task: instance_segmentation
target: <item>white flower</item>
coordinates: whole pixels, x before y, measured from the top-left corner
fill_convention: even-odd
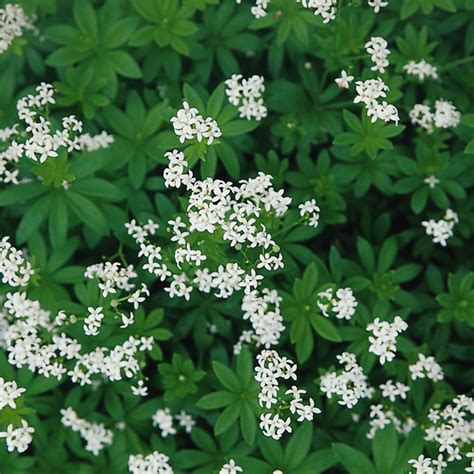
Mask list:
[[[337,0],[296,0],[299,2],[306,8],[314,10],[314,14],[319,16],[323,19],[323,23],[327,23],[334,20],[336,17],[336,10]]]
[[[320,390],[329,398],[336,394],[340,399],[338,403],[349,408],[355,406],[360,399],[367,398],[371,398],[373,390],[367,383],[367,378],[363,372],[362,368],[357,363],[355,355],[351,353],[345,352],[336,357],[340,364],[344,365],[344,369],[341,373],[333,372],[328,372],[321,377],[320,382]]]
[[[207,144],[211,145],[214,139],[220,137],[222,134],[218,126],[216,121],[209,117],[205,119],[200,115],[198,109],[190,107],[188,103],[184,100],[182,109],[178,110],[176,116],[171,119],[175,134],[179,137],[180,142],[183,143],[187,140],[193,140],[195,137],[199,143],[205,138],[207,138]]]
[[[297,380],[296,372],[297,366],[290,360],[285,357],[280,357],[276,351],[270,350],[263,350],[257,357],[258,366],[255,369],[255,379],[260,383],[260,390],[258,398],[260,406],[269,409],[279,401],[279,379],[288,380],[290,379]],[[314,404],[314,400],[310,397],[307,404],[304,403],[301,395],[305,394],[306,390],[301,390],[294,386],[285,391],[285,395],[291,395],[289,410],[293,414],[298,414],[297,423],[306,420],[312,421],[315,414],[322,413]],[[260,417],[260,427],[265,435],[277,440],[281,438],[285,432],[291,432],[291,417],[284,418],[277,414],[267,413],[262,413]]]
[[[380,0],[368,0],[368,5],[372,8],[373,8],[375,13],[377,13],[381,10],[380,9],[385,7],[388,5],[388,1]]]
[[[389,399],[393,403],[398,395],[402,399],[406,399],[407,395],[409,391],[409,387],[400,382],[394,382],[388,379],[385,384],[381,384],[379,387],[382,391],[382,396]]]
[[[15,287],[27,286],[30,279],[34,272],[30,263],[26,259],[22,251],[18,250],[9,243],[9,237],[3,237],[0,241],[0,273],[2,277],[2,283]]]
[[[129,455],[128,464],[129,471],[133,474],[173,474],[173,470],[168,463],[169,457],[156,451],[146,456],[142,455],[143,454]]]
[[[438,243],[442,246],[447,246],[447,239],[453,236],[453,231],[454,225],[459,222],[458,214],[449,208],[445,213],[444,218],[437,221],[432,219],[426,221],[422,221],[422,225],[425,229],[426,234],[433,237],[432,238],[433,243]]]
[[[438,183],[440,182],[438,178],[435,177],[437,176],[431,175],[424,179],[424,183],[429,185],[428,186],[432,189],[435,188]]]
[[[434,474],[434,471],[431,465],[432,460],[430,459],[432,458],[426,458],[422,455],[421,455],[416,459],[412,459],[408,461],[408,463],[413,465],[413,466],[416,470],[416,474]]]
[[[148,393],[148,388],[145,386],[143,381],[141,380],[139,380],[136,387],[135,386],[131,386],[131,390],[134,395],[139,396],[146,396]]]
[[[310,200],[303,203],[298,206],[300,211],[300,216],[305,218],[308,222],[311,227],[317,227],[319,222],[319,216],[320,208],[317,206],[315,198]]]
[[[440,99],[435,102],[435,108],[434,113],[428,105],[420,104],[415,104],[413,108],[409,111],[409,116],[412,124],[417,125],[425,129],[428,133],[432,133],[435,127],[444,129],[456,127],[460,123],[461,115],[459,111],[454,107],[452,103],[443,99]]]
[[[368,325],[367,326],[367,330],[372,332],[373,336],[369,336],[369,343],[370,341],[369,352],[373,353],[379,357],[379,360],[382,365],[387,361],[392,361],[395,355],[396,349],[396,339],[399,334],[409,328],[405,321],[399,316],[395,316],[394,322],[390,323],[386,321],[382,321],[378,318]]]
[[[6,432],[0,432],[0,438],[6,438],[7,450],[11,452],[15,450],[19,453],[25,452],[32,441],[32,433],[34,433],[35,429],[29,426],[24,418],[21,422],[22,426],[18,428],[14,428],[13,424],[8,424]]]
[[[419,378],[427,378],[433,381],[440,381],[444,379],[444,375],[443,371],[441,367],[435,360],[431,355],[427,357],[420,353],[418,355],[418,360],[416,363],[409,366],[409,369],[412,379],[415,380]]]
[[[128,318],[125,314],[121,314],[122,325],[119,327],[123,329],[126,328],[134,323],[134,314],[132,313],[131,312],[129,317]]]
[[[233,459],[230,459],[228,463],[224,464],[220,470],[219,469],[219,474],[238,474],[239,472],[243,472],[243,469],[239,466],[237,465]]]
[[[183,410],[181,410],[181,412],[177,415],[175,415],[175,417],[178,421],[180,426],[184,427],[186,432],[187,433],[191,433],[192,429],[195,425],[196,423],[192,416],[187,413]]]
[[[350,85],[350,83],[354,80],[354,76],[350,75],[347,75],[346,71],[345,70],[341,70],[340,75],[340,77],[335,79],[335,81],[338,87],[342,89],[348,89]]]
[[[104,316],[102,307],[92,308],[94,307],[88,307],[88,315],[84,321],[84,331],[86,335],[95,336],[99,334],[99,330],[101,326]]]
[[[15,381],[6,381],[0,376],[0,410],[2,410],[6,405],[13,409],[16,409],[16,405],[15,400],[21,396],[26,390],[18,387]]]
[[[169,407],[164,409],[158,409],[152,417],[153,426],[157,426],[161,431],[161,436],[164,438],[168,436],[168,435],[172,435],[176,434],[176,430],[173,426],[173,419]]]
[[[329,317],[329,312],[333,312],[338,319],[351,319],[355,312],[358,304],[351,288],[341,288],[335,291],[331,288],[318,293],[316,302],[319,308],[325,317]]]
[[[29,18],[21,5],[7,3],[4,7],[0,9],[0,54],[4,53],[11,45],[15,38],[23,36],[24,30],[35,30],[33,23],[33,18]]]
[[[430,77],[434,79],[439,79],[437,68],[428,63],[424,60],[419,61],[421,62],[411,61],[404,66],[404,70],[410,75],[418,76],[419,80],[422,81],[427,77]]]
[[[263,76],[255,75],[247,79],[243,79],[241,74],[233,74],[230,79],[225,81],[226,87],[226,93],[232,105],[239,107],[240,117],[249,120],[254,119],[258,121],[262,120],[267,114],[267,110],[263,103],[262,95],[265,89]]]
[[[372,71],[376,71],[381,73],[385,73],[385,68],[389,66],[388,56],[390,52],[387,48],[387,42],[384,38],[380,37],[372,37],[370,41],[365,44],[365,48],[367,53],[371,54],[371,59],[374,65],[371,69]]]
[[[356,90],[357,94],[354,100],[354,103],[364,102],[367,111],[367,115],[371,117],[371,121],[374,122],[378,119],[385,121],[394,121],[397,125],[399,121],[398,111],[395,106],[384,101],[380,102],[378,99],[386,97],[386,92],[389,91],[389,87],[380,78],[376,79],[371,79],[364,81],[356,81]]]
[[[79,418],[74,410],[69,407],[60,411],[62,416],[61,421],[64,426],[69,427],[74,431],[78,432],[81,437],[86,441],[85,449],[94,455],[97,456],[104,447],[112,444],[113,438],[113,434],[111,430],[106,429],[102,423],[95,423]]]

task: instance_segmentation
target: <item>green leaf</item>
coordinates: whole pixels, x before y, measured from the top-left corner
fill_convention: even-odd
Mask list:
[[[259,123],[255,121],[241,120],[235,120],[225,124],[220,127],[222,133],[224,137],[234,136],[238,136],[249,132],[257,128]]]
[[[48,231],[53,248],[59,248],[63,246],[66,240],[66,237],[68,225],[68,213],[65,199],[61,192],[54,196],[49,216],[49,224]]]
[[[225,97],[225,83],[220,83],[213,92],[208,101],[206,111],[208,116],[213,117],[211,118],[216,118],[221,110]]]
[[[219,381],[229,390],[233,392],[240,393],[242,387],[241,383],[237,377],[231,369],[227,367],[223,364],[217,361],[213,361],[212,366],[215,374]]]
[[[372,442],[372,449],[376,468],[378,474],[389,474],[397,456],[398,444],[398,437],[393,424],[390,424],[383,429],[384,430],[378,429]]]
[[[256,417],[249,403],[243,403],[241,412],[240,417],[240,425],[242,433],[244,439],[248,445],[254,445],[257,429],[257,424]]]
[[[358,253],[362,263],[368,272],[371,274],[375,272],[375,258],[373,250],[369,242],[361,237],[358,237],[356,245]]]
[[[218,391],[203,396],[196,404],[199,408],[206,409],[216,409],[224,407],[232,403],[237,400],[237,394],[227,391]]]
[[[301,464],[308,454],[310,449],[313,436],[313,425],[309,422],[304,422],[292,435],[286,447],[284,456],[285,464],[289,469],[293,469],[297,467]]]
[[[24,202],[28,200],[39,196],[47,192],[48,188],[39,183],[21,183],[15,186],[11,186],[4,190],[0,192],[0,206],[9,206],[13,204]]]
[[[240,352],[237,358],[236,372],[242,387],[248,387],[249,383],[254,382],[253,373],[253,368],[252,357],[250,352],[248,346],[244,346]]]
[[[142,74],[139,66],[133,57],[129,53],[119,50],[121,51],[111,51],[108,55],[108,57],[113,64],[116,71],[121,75],[128,78],[140,78]]]
[[[386,240],[382,246],[379,256],[377,264],[377,273],[384,273],[390,269],[395,260],[398,249],[397,239],[393,237]]]
[[[123,192],[120,188],[109,181],[98,178],[86,178],[88,179],[77,180],[73,182],[70,189],[73,191],[87,196],[94,197],[110,201],[118,201],[124,199],[125,196]]]
[[[233,179],[238,179],[240,175],[240,162],[238,157],[233,148],[223,141],[215,145],[215,148],[221,162],[224,166],[226,170],[230,175]]]
[[[340,443],[333,443],[332,446],[333,451],[340,463],[348,470],[349,474],[377,474],[372,464],[366,455],[354,448],[346,444]]]
[[[87,36],[97,37],[98,32],[98,28],[97,19],[94,8],[90,4],[89,0],[75,0],[74,2],[73,11],[74,19],[76,23],[79,27],[82,32]]]
[[[237,420],[241,412],[242,406],[241,400],[237,400],[225,408],[218,418],[214,427],[214,432],[216,435],[220,435],[230,428]]]
[[[206,108],[203,101],[201,97],[189,84],[185,83],[183,87],[183,94],[185,98],[189,103],[192,106],[196,107],[202,115],[206,109]]]
[[[391,472],[390,474],[398,474],[404,470],[409,460],[417,458],[421,454],[423,450],[424,444],[424,439],[423,432],[420,428],[415,428],[408,436],[403,442],[398,450],[398,453]]]
[[[315,314],[310,314],[310,320],[311,324],[315,331],[322,337],[330,341],[337,342],[341,342],[342,340],[336,326],[325,317]]]
[[[104,34],[103,41],[104,46],[108,49],[116,48],[123,45],[129,40],[136,28],[138,21],[138,17],[131,17],[127,18],[123,18],[111,24],[106,30]]]
[[[108,228],[105,217],[96,205],[89,199],[79,194],[69,190],[66,194],[68,204],[80,220],[84,222],[88,226],[95,231],[101,234],[108,234]]]
[[[46,218],[52,202],[53,195],[50,193],[42,197],[29,208],[23,216],[17,229],[16,235],[16,239],[19,244],[27,240],[39,227]]]

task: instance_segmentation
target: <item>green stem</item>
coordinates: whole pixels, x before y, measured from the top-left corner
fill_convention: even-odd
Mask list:
[[[474,62],[474,55],[470,56],[453,61],[452,62],[447,64],[440,68],[441,71],[446,71],[457,67],[461,65],[467,64],[471,62]]]

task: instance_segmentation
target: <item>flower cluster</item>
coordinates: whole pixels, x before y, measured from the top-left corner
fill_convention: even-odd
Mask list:
[[[88,307],[88,315],[84,321],[84,331],[86,335],[91,336],[97,336],[101,327],[104,316],[102,307],[92,308],[94,307]]]
[[[365,106],[367,111],[367,115],[371,117],[371,121],[374,122],[379,119],[387,122],[394,121],[397,125],[399,121],[398,110],[393,104],[389,104],[385,101],[379,102],[378,99],[386,97],[386,92],[389,92],[389,87],[380,78],[376,79],[371,79],[364,81],[356,81],[356,90],[357,94],[354,99],[354,103],[362,102]]]
[[[328,23],[336,18],[336,10],[337,0],[295,0],[305,8],[314,10],[314,14],[319,16],[323,19],[323,23]],[[255,4],[251,8],[251,13],[258,19],[266,16],[268,7],[271,0],[255,0]],[[241,0],[236,0],[237,5],[241,3]]]
[[[472,446],[472,441],[474,434],[474,420],[471,418],[474,413],[474,399],[463,395],[459,395],[443,408],[439,407],[431,408],[428,415],[429,424],[424,428],[425,442],[435,443],[438,453],[436,458],[425,457],[422,453],[418,458],[408,461],[416,470],[416,474],[442,474],[448,466],[448,463],[457,461],[462,459],[462,451]],[[465,472],[474,472],[472,460],[474,457],[474,452],[471,451],[466,454],[466,458],[471,458],[471,467],[467,467]]]
[[[450,462],[461,459],[460,450],[471,445],[474,435],[474,398],[463,395],[459,395],[443,408],[431,408],[428,415],[431,425],[425,428],[425,441],[436,443],[440,454],[447,453],[447,461]]]
[[[321,376],[320,383],[320,389],[330,399],[334,394],[341,398],[338,403],[349,408],[351,408],[357,404],[360,399],[367,398],[371,398],[374,390],[367,384],[367,378],[363,372],[362,368],[358,365],[355,354],[345,352],[337,356],[338,362],[344,366],[344,371],[337,373],[336,371],[327,373]]]
[[[393,323],[382,321],[378,318],[377,318],[367,326],[367,331],[372,332],[372,336],[369,336],[369,343],[370,341],[369,351],[379,357],[379,361],[383,365],[386,361],[390,362],[394,359],[396,350],[396,340],[399,334],[400,334],[408,328],[408,324],[399,316],[395,316]]]
[[[437,68],[424,60],[417,62],[412,60],[403,67],[407,74],[411,75],[418,76],[419,80],[422,81],[427,77],[430,77],[435,80],[439,78]]]
[[[292,379],[296,381],[297,377],[296,373],[297,367],[289,358],[279,356],[275,350],[263,350],[257,357],[258,366],[255,369],[255,379],[260,383],[260,390],[258,398],[260,406],[268,409],[276,409],[278,413],[262,413],[260,419],[260,426],[265,436],[271,437],[276,440],[280,439],[285,432],[292,432],[290,415],[285,418],[281,416],[284,411],[289,411],[293,415],[297,416],[297,422],[302,422],[305,420],[313,421],[314,415],[322,412],[315,406],[313,398],[309,397],[306,405],[302,397],[307,392],[303,389],[299,389],[294,385],[289,389],[285,391],[280,387],[279,379],[287,380]]]
[[[225,80],[226,87],[226,93],[231,104],[237,107],[240,113],[240,117],[249,120],[254,119],[259,121],[267,116],[267,110],[263,102],[262,95],[265,89],[263,76],[254,75],[247,79],[243,78],[242,74],[233,74],[230,79]]]
[[[443,128],[441,129],[453,128],[459,125],[461,117],[460,113],[451,102],[443,99],[438,99],[435,103],[434,113],[430,106],[422,104],[415,104],[409,113],[409,117],[413,125],[417,125],[421,127],[431,134],[435,128]]]
[[[368,5],[372,8],[373,8],[375,13],[379,13],[380,9],[385,7],[388,6],[388,1],[382,0],[368,0]]]
[[[111,381],[121,380],[125,378],[132,378],[141,370],[136,356],[143,351],[153,349],[153,337],[142,337],[138,339],[131,336],[122,343],[111,348],[105,347],[96,347],[93,351],[81,353],[82,345],[74,338],[61,331],[61,326],[67,321],[72,324],[78,319],[74,316],[67,318],[64,312],[60,312],[51,322],[51,312],[43,310],[37,301],[28,300],[25,293],[6,293],[6,299],[3,304],[6,314],[4,337],[9,363],[19,368],[27,366],[32,372],[36,372],[46,377],[55,377],[60,380],[64,375],[68,375],[74,383],[85,385],[92,385],[92,377],[99,375]]]
[[[350,85],[350,83],[354,80],[354,76],[350,75],[349,76],[345,70],[341,70],[340,75],[340,77],[335,79],[335,81],[338,87],[342,89],[348,89]]]
[[[19,171],[17,167],[19,160],[24,156],[32,160],[42,163],[49,158],[57,158],[63,150],[68,153],[78,150],[86,150],[90,151],[108,147],[113,141],[113,137],[104,132],[96,136],[88,134],[81,134],[83,125],[74,115],[62,118],[61,128],[56,128],[50,120],[48,110],[49,106],[55,103],[53,86],[42,82],[36,89],[37,95],[30,94],[20,99],[17,103],[18,117],[26,123],[25,132],[18,130],[18,124],[1,131],[0,136],[3,142],[7,142],[7,148],[0,152],[0,181],[18,184],[18,177]]]
[[[179,138],[180,142],[183,143],[187,140],[192,140],[197,139],[198,142],[202,142],[206,138],[206,142],[209,146],[214,140],[222,135],[221,131],[216,121],[210,117],[204,118],[199,113],[198,109],[190,106],[185,100],[183,103],[183,108],[178,110],[177,114],[171,120],[175,133]]]
[[[319,16],[323,19],[323,23],[327,23],[336,19],[336,10],[337,0],[296,0],[301,3],[303,7],[314,10],[314,14]]]
[[[443,469],[447,467],[447,463],[444,460],[443,456],[439,455],[437,459],[432,459],[421,455],[416,459],[412,459],[407,462],[412,465],[416,469],[415,474],[442,474],[446,471]]]
[[[384,410],[383,405],[379,404],[375,405],[371,405],[370,410],[370,422],[369,420],[370,429],[367,434],[367,439],[373,439],[377,431],[378,430],[382,430],[391,423],[394,426],[396,431],[401,434],[407,436],[416,426],[416,422],[409,416],[404,422],[399,419],[392,410]]]
[[[21,427],[15,428],[11,423],[7,427],[7,431],[0,432],[0,438],[6,438],[7,450],[10,452],[16,450],[20,453],[25,452],[32,441],[32,434],[34,433],[35,429],[29,426],[26,420],[22,419],[21,422]]]
[[[425,231],[428,236],[432,236],[433,243],[438,243],[442,246],[447,246],[447,239],[453,236],[453,231],[454,225],[458,223],[459,219],[457,213],[449,209],[447,209],[442,219],[438,220],[431,219],[427,221],[422,221],[422,225],[425,229]]]
[[[238,185],[217,179],[197,180],[187,168],[187,163],[183,153],[176,150],[166,153],[170,163],[164,173],[166,187],[185,187],[189,193],[187,200],[186,214],[169,221],[167,231],[175,250],[163,256],[160,246],[148,240],[154,233],[144,226],[140,226],[134,220],[126,225],[128,232],[140,246],[140,255],[148,259],[142,268],[164,281],[171,281],[165,289],[171,298],[178,297],[189,299],[194,288],[204,293],[212,293],[219,298],[227,298],[242,289],[245,295],[241,306],[246,318],[250,320],[259,343],[266,346],[277,343],[283,327],[279,307],[279,299],[276,292],[259,290],[262,270],[273,271],[283,268],[283,258],[265,224],[269,217],[280,218],[287,212],[291,199],[284,196],[283,191],[276,191],[271,184],[271,177],[263,173],[254,178],[240,181]],[[220,251],[226,254],[227,261],[225,265],[215,262],[214,256],[207,254],[207,249],[219,245]]]
[[[161,431],[161,436],[165,438],[169,435],[173,435],[176,434],[176,430],[173,426],[173,419],[169,407],[164,409],[158,409],[152,417],[152,422],[154,427],[158,427]]]
[[[15,381],[6,381],[0,376],[0,410],[2,410],[6,405],[13,409],[16,409],[16,404],[15,400],[21,396],[26,390],[18,387]]]
[[[176,429],[173,425],[173,416],[169,408],[165,408],[163,409],[159,409],[153,414],[152,419],[153,426],[159,428],[161,432],[161,436],[165,438],[169,435],[173,435],[177,433]],[[195,424],[195,420],[189,414],[182,410],[179,414],[175,415],[175,417],[179,424],[179,426],[183,427],[187,433],[190,433]]]
[[[0,242],[0,273],[2,276],[2,283],[7,284],[13,287],[17,287],[26,286],[34,272],[29,261],[26,260],[22,251],[17,249],[10,244],[9,237],[4,237]]]
[[[408,386],[398,381],[394,383],[390,378],[385,383],[380,385],[379,387],[381,391],[382,397],[387,398],[392,402],[395,402],[396,397],[400,397],[402,399],[407,399],[407,394],[410,390]]]
[[[300,217],[304,218],[308,225],[312,227],[317,228],[319,223],[319,215],[320,209],[317,205],[315,199],[313,199],[300,204],[298,207],[300,211]]]
[[[129,471],[133,474],[173,474],[174,471],[168,463],[169,457],[155,450],[153,453],[145,456],[141,454],[131,455],[129,456],[128,465]]]
[[[135,284],[130,280],[137,277],[133,264],[123,268],[119,262],[106,262],[88,266],[84,274],[85,278],[90,279],[97,279],[98,283],[98,288],[105,299],[109,294],[116,295],[118,291],[130,292],[135,288]],[[134,323],[134,316],[132,312],[128,316],[118,311],[119,302],[126,300],[136,310],[145,300],[149,295],[149,290],[143,282],[140,288],[134,291],[127,296],[112,300],[111,304],[113,308],[122,319],[122,323],[121,328],[125,328]],[[93,335],[97,335],[103,318],[100,311],[96,314],[94,308],[89,308],[89,317],[86,319],[84,328],[88,327],[86,334]],[[152,229],[153,233],[156,225],[151,221],[144,226],[147,230]]]
[[[370,69],[377,72],[384,73],[386,68],[389,65],[388,56],[391,52],[387,49],[388,43],[384,38],[380,37],[372,37],[371,40],[366,43],[365,46],[366,51],[371,55],[371,60],[374,64]]]
[[[35,30],[33,24],[34,18],[29,18],[21,5],[7,3],[4,7],[0,9],[0,54],[4,53],[10,46],[15,39],[23,35],[24,30]]]
[[[85,440],[86,444],[85,449],[93,454],[97,456],[104,447],[112,444],[113,438],[113,434],[111,430],[106,429],[102,423],[94,423],[80,418],[72,408],[68,406],[68,408],[60,410],[61,416],[61,422],[64,426],[69,427],[76,432]]]
[[[335,291],[333,288],[329,288],[318,293],[316,302],[323,315],[326,317],[333,315],[339,319],[345,319],[350,320],[355,313],[357,306],[357,301],[353,294],[352,289],[347,287],[348,288],[340,288]]]
[[[421,378],[426,378],[436,382],[444,379],[444,374],[442,369],[440,365],[435,361],[434,357],[430,356],[426,357],[424,354],[420,353],[418,355],[418,360],[415,364],[409,365],[409,369],[412,379],[415,380]]]
[[[252,291],[244,294],[241,306],[244,320],[248,319],[252,326],[251,339],[255,340],[258,346],[262,345],[267,348],[278,343],[281,334],[285,328],[280,310],[281,299],[276,290],[271,290],[264,288],[260,295],[257,291]]]

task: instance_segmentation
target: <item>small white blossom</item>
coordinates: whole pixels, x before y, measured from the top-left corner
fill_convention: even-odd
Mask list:
[[[348,89],[350,85],[350,83],[354,80],[354,76],[350,75],[347,75],[346,71],[345,70],[341,70],[340,75],[340,77],[335,79],[335,81],[338,87],[342,89]]]

